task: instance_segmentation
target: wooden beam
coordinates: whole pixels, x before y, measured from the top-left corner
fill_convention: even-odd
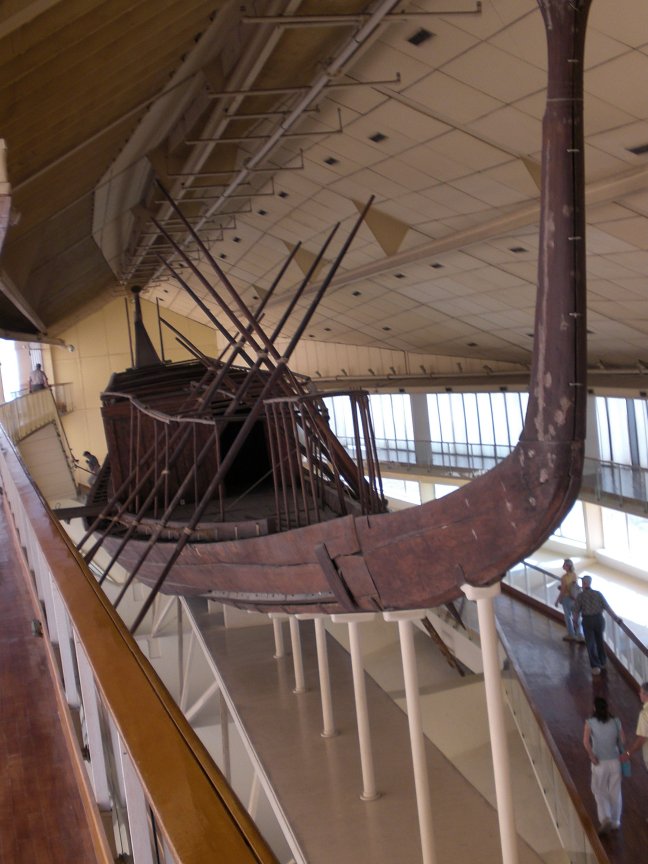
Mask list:
[[[26,3],[22,0],[7,0],[2,5],[3,16],[0,22],[0,39],[6,37],[25,25],[30,23],[35,18],[63,1],[61,0],[34,0]]]

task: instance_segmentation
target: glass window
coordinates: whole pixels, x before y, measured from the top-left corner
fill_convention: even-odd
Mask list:
[[[628,553],[628,540],[627,521],[625,513],[607,508],[601,508],[603,528],[603,536],[604,548],[611,553],[624,556]]]
[[[459,486],[449,484],[445,484],[436,483],[434,486],[436,499],[441,498],[450,493],[457,490]]]
[[[384,478],[383,476],[382,481],[383,493],[388,497],[414,504],[420,504],[421,502],[419,485],[417,481],[404,480],[393,478]]]
[[[464,407],[464,394],[456,394],[449,394],[450,409],[453,427],[453,441],[459,443],[467,443],[467,431]]]
[[[438,401],[438,394],[428,394],[427,399],[428,415],[430,431],[430,440],[433,442],[442,442],[441,422]]]
[[[413,441],[413,426],[410,400],[408,394],[371,394],[369,398],[375,435],[376,439],[385,439],[389,441]]]
[[[554,536],[559,537],[581,544],[585,545],[586,541],[586,535],[583,505],[581,501],[576,501],[567,515],[566,515],[558,529],[554,532]]]
[[[481,443],[492,445],[496,443],[495,438],[495,430],[493,421],[491,401],[489,393],[476,393],[477,408],[479,417],[479,424],[481,436]]]

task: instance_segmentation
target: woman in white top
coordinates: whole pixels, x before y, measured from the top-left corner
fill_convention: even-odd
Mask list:
[[[596,803],[600,825],[599,834],[605,834],[620,827],[622,805],[620,756],[625,750],[625,738],[620,721],[609,712],[607,701],[600,696],[594,699],[594,714],[584,722],[583,743],[592,764],[591,775],[591,787]]]

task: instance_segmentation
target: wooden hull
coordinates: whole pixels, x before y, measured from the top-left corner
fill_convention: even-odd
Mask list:
[[[495,469],[444,499],[443,521],[438,520],[439,501],[397,512],[365,517],[350,516],[280,534],[227,542],[187,544],[161,589],[164,593],[203,594],[241,607],[266,611],[317,612],[368,611],[433,607],[459,597],[462,584],[486,585],[496,581],[512,566],[550,535],[572,504],[579,487],[583,453],[582,445],[537,444],[519,444],[509,458]],[[137,575],[146,584],[154,585],[176,544],[158,542]],[[120,556],[120,563],[128,570],[139,560],[145,541],[131,540]],[[104,544],[108,551],[116,549],[117,540],[109,537]]]

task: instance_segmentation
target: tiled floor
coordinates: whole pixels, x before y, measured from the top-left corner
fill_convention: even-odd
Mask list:
[[[369,677],[366,684],[377,785],[383,795],[373,802],[360,801],[362,789],[350,664],[347,652],[329,636],[328,646],[331,677],[334,682],[334,710],[339,736],[325,740],[318,734],[322,724],[313,628],[310,622],[299,622],[308,692],[294,695],[291,657],[275,660],[272,629],[268,626],[225,631],[216,615],[199,614],[201,629],[279,799],[310,864],[339,864],[411,862],[417,864],[421,858],[407,718],[390,696]],[[437,748],[428,742],[426,748],[431,787],[434,830],[438,861],[456,864],[491,863],[501,860],[497,812]],[[522,839],[520,843],[520,864],[542,861]]]

